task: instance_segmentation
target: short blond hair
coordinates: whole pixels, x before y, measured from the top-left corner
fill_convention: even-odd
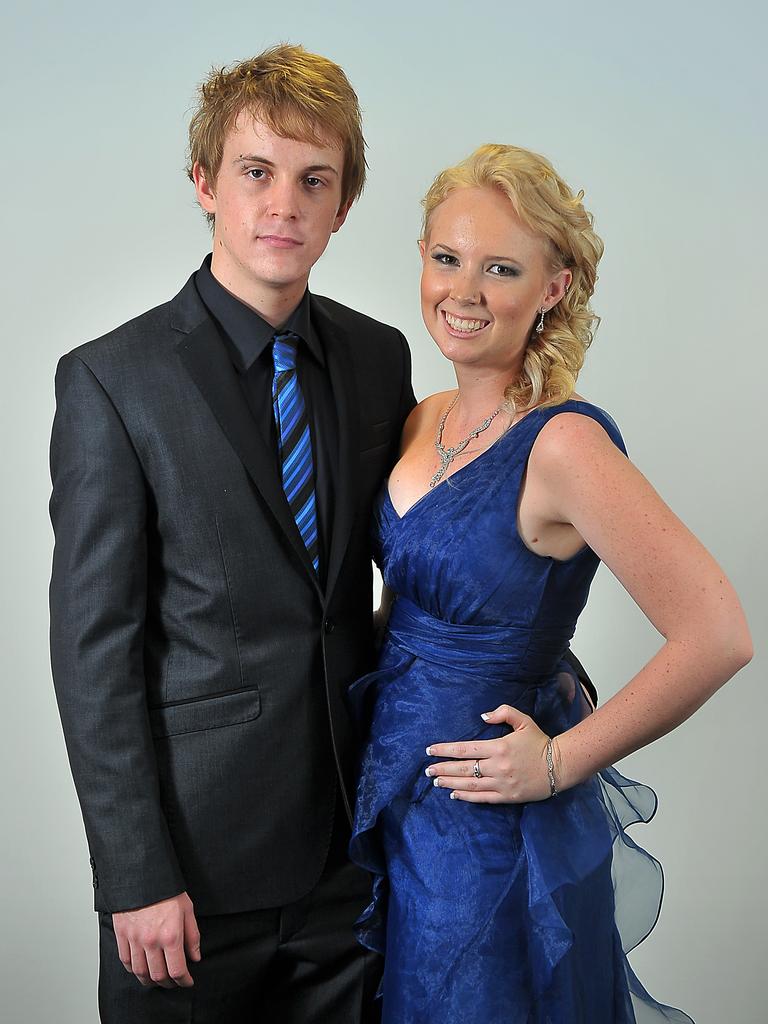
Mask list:
[[[486,187],[500,190],[509,200],[516,214],[528,228],[547,242],[551,269],[555,272],[566,268],[572,271],[572,281],[565,295],[545,316],[544,331],[539,335],[532,329],[520,377],[508,387],[505,396],[514,408],[522,409],[561,404],[572,394],[599,319],[589,306],[597,278],[597,267],[604,249],[602,241],[593,229],[593,217],[583,206],[583,190],[575,195],[546,158],[528,150],[509,145],[485,144],[455,166],[442,171],[433,182],[424,199],[423,238],[427,237],[430,219],[436,208],[457,188]]]
[[[256,116],[278,135],[319,145],[337,141],[343,149],[342,205],[358,199],[364,188],[366,172],[365,144],[358,98],[342,69],[327,58],[308,52],[302,46],[281,44],[245,61],[213,70],[198,91],[198,103],[189,126],[189,155],[187,172],[191,180],[195,162],[203,168],[211,184],[215,183],[221,164],[226,136],[242,112]],[[214,216],[206,214],[210,224]]]

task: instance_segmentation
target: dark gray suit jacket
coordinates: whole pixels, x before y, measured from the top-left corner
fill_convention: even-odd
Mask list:
[[[312,296],[312,317],[324,345],[338,415],[340,443],[326,590],[321,591],[282,491],[273,456],[256,429],[224,346],[191,280],[174,299],[62,358],[57,373],[57,407],[51,449],[53,488],[51,512],[56,538],[51,590],[51,652],[56,693],[91,853],[97,910],[116,911],[145,905],[188,890],[199,913],[224,913],[285,904],[309,892],[323,870],[338,784],[348,811],[351,803],[354,740],[344,701],[346,686],[372,664],[370,521],[371,501],[396,456],[402,423],[413,405],[408,347],[399,332],[327,299]]]

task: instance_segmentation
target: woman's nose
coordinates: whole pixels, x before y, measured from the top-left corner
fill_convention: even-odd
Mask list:
[[[457,304],[468,305],[478,304],[481,300],[481,296],[480,289],[476,280],[469,276],[462,276],[453,279],[451,290],[451,296]]]

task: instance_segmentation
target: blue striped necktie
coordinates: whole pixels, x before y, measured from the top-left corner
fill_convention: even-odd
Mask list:
[[[296,368],[297,349],[299,338],[291,332],[276,332],[273,338],[273,352],[274,372],[272,391],[274,415],[278,436],[283,488],[294,518],[316,572],[319,568],[317,515],[311,437],[304,399],[299,386]]]

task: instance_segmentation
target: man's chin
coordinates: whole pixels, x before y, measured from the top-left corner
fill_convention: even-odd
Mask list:
[[[286,258],[268,261],[260,260],[254,262],[247,266],[247,271],[254,282],[258,281],[264,286],[281,289],[290,289],[307,280],[313,264],[307,265],[306,261],[299,261]]]
[[[309,274],[309,268],[301,273],[283,274],[254,274],[254,283],[258,282],[262,286],[276,292],[287,292],[292,291],[300,287],[306,287]]]

